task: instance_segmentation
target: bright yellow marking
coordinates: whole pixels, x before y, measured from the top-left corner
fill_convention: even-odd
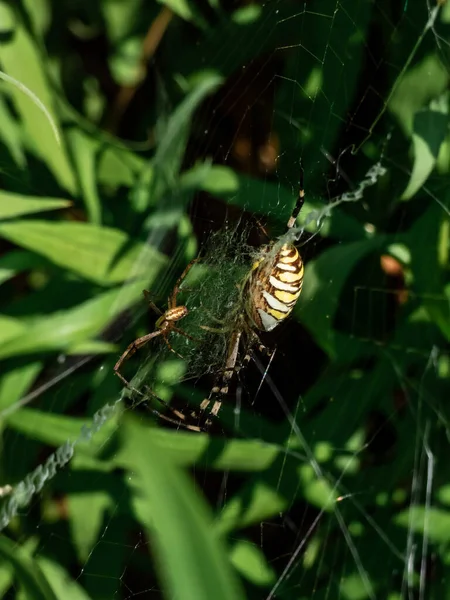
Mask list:
[[[291,302],[295,302],[300,294],[298,292],[293,294],[288,292],[279,290],[275,290],[274,295],[274,296],[285,304],[289,304]]]
[[[288,316],[288,313],[284,313],[280,311],[274,310],[276,309],[267,308],[266,312],[271,315],[277,320],[281,321],[282,320]]]

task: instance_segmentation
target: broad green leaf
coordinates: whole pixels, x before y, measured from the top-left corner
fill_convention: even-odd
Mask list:
[[[87,341],[78,342],[68,347],[67,352],[69,354],[75,355],[92,354],[107,354],[116,351],[116,345],[111,343],[105,342],[101,340],[85,340]]]
[[[436,164],[441,146],[447,134],[448,130],[449,117],[448,112],[448,98],[446,94],[441,99],[440,103],[432,108],[419,111],[414,117],[413,138],[414,164],[407,187],[403,193],[401,199],[408,200],[418,191],[428,178]]]
[[[0,193],[0,220],[7,219],[23,215],[60,209],[70,207],[73,202],[61,199],[28,197],[23,195],[2,190]]]
[[[50,413],[46,413],[36,409],[27,407],[16,410],[10,411],[4,417],[8,426],[13,428],[23,434],[47,444],[55,447],[60,446],[68,441],[74,441],[80,434],[82,427],[86,427],[90,425],[90,419],[83,419]]]
[[[227,501],[220,514],[215,524],[215,529],[222,535],[229,533],[236,529],[248,527],[252,525],[269,519],[286,510],[291,501],[284,497],[283,493],[266,480],[266,478],[252,480],[252,481]],[[296,481],[295,476],[292,479],[295,486]]]
[[[92,600],[81,585],[76,579],[72,578],[62,565],[42,555],[40,555],[36,560],[47,579],[56,596],[59,600],[63,599],[68,600]]]
[[[99,489],[90,489],[88,488],[84,490],[72,491],[68,494],[68,500],[69,520],[72,538],[77,552],[78,558],[81,564],[85,563],[97,540],[101,532],[105,512],[109,509],[113,511],[115,506],[114,501],[105,490]],[[92,470],[91,474],[95,476],[96,472]]]
[[[424,57],[423,59],[407,72],[402,75],[400,82],[396,84],[395,89],[389,99],[389,109],[395,115],[408,138],[412,136],[414,129],[414,119],[416,114],[433,100],[443,94],[448,87],[449,75],[447,70],[438,55],[433,53]]]
[[[433,506],[411,506],[410,508],[400,513],[394,517],[394,523],[413,532],[421,534],[427,537],[432,543],[447,543],[450,538],[450,512]]]
[[[411,228],[404,236],[411,253],[411,267],[414,280],[414,289],[432,321],[438,326],[445,337],[450,340],[450,311],[448,297],[445,293],[446,271],[448,267],[449,238],[448,227],[448,217],[439,204],[432,199],[429,208],[416,221]]]
[[[132,188],[136,182],[139,174],[147,163],[142,157],[125,149],[111,146],[107,146],[99,151],[99,160],[97,176],[99,182],[110,189],[114,190],[121,186]]]
[[[73,308],[48,315],[44,318],[33,319],[27,327],[23,321],[5,320],[5,325],[9,327],[6,341],[0,340],[0,358],[4,358],[38,352],[57,350],[68,350],[86,342],[100,334],[111,321],[125,309],[134,303],[146,285],[147,281],[138,281],[120,288],[114,289],[106,292]]]
[[[31,362],[27,364],[20,364],[5,374],[0,381],[0,412],[8,407],[13,405],[25,395],[39,373],[42,367],[41,362]]]
[[[4,561],[10,564],[13,568],[23,590],[27,598],[31,598],[34,600],[58,600],[44,574],[41,570],[37,562],[20,548],[17,543],[12,541],[5,536],[0,536],[0,555]]]
[[[97,188],[97,176],[96,169],[97,155],[102,142],[88,135],[79,128],[73,127],[68,132],[68,139],[70,144],[75,165],[80,183],[81,192],[85,203],[89,221],[97,225],[101,223],[102,211],[101,203]]]
[[[91,428],[95,422],[91,419],[72,417],[44,412],[33,408],[26,407],[10,412],[3,416],[7,425],[32,439],[37,440],[54,447],[58,447],[68,442],[75,442],[86,428]],[[100,450],[117,429],[117,422],[120,411],[111,411],[111,418],[103,424],[90,441],[77,442],[77,452],[82,452],[89,455],[94,455]]]
[[[0,41],[0,61],[7,74],[13,77],[35,94],[45,107],[54,122],[58,122],[53,108],[53,95],[47,79],[47,75],[44,69],[45,59],[21,20],[19,11],[11,8],[8,2],[1,1],[0,6],[0,11],[2,26],[2,41]],[[64,145],[60,145],[55,138],[51,125],[45,117],[40,108],[22,91],[10,85],[8,90],[12,97],[16,108],[21,118],[28,136],[28,141],[36,154],[44,160],[58,182],[70,192],[74,194],[76,190],[76,181]]]
[[[242,577],[254,585],[261,586],[273,585],[277,579],[276,573],[273,567],[268,564],[262,550],[254,544],[244,540],[238,540],[231,549],[230,554],[230,560]]]
[[[167,597],[188,600],[237,600],[245,597],[228,560],[222,540],[214,531],[212,517],[205,503],[186,474],[174,465],[163,452],[159,451],[148,432],[128,419],[122,424],[121,432],[128,451],[128,480],[136,516],[147,530],[158,557],[156,564]]]
[[[109,39],[114,46],[119,42],[129,36],[134,30],[136,19],[136,15],[140,9],[140,0],[130,0],[126,3],[120,2],[112,2],[102,3],[100,7]]]
[[[21,168],[25,168],[26,162],[25,155],[21,138],[20,125],[14,120],[11,112],[3,95],[0,95],[0,123],[2,123],[2,127],[0,129],[0,138],[7,148],[16,164]]]
[[[296,314],[304,325],[311,333],[318,344],[331,356],[335,354],[334,340],[333,319],[339,304],[339,297],[352,270],[363,257],[376,249],[380,249],[384,243],[384,236],[379,236],[374,239],[340,245],[326,250],[317,258],[306,265],[303,290],[295,310]]]
[[[159,143],[154,157],[149,168],[155,171],[155,177],[152,184],[151,196],[159,199],[168,190],[172,190],[177,187],[178,175],[186,147],[192,119],[195,111],[206,97],[216,91],[224,80],[216,73],[204,73],[200,79],[171,115],[159,133]],[[145,170],[142,177],[148,177]]]
[[[0,315],[0,346],[6,344],[10,340],[18,336],[22,335],[25,330],[26,332],[26,326],[23,322],[16,318],[8,317],[4,315]]]
[[[8,223],[0,223],[0,234],[18,245],[43,255],[56,264],[74,272],[85,278],[103,285],[122,282],[130,278],[147,277],[151,281],[166,263],[166,258],[148,245],[133,242],[123,231],[86,223],[70,222],[51,222],[28,220]]]
[[[246,25],[256,21],[261,17],[262,10],[260,6],[256,4],[252,4],[240,7],[233,12],[232,18],[235,23],[239,25]]]
[[[189,432],[166,430],[162,428],[152,428],[152,440],[170,461],[181,466],[202,465],[214,470],[243,472],[262,471],[270,467],[283,451],[279,446],[251,439],[245,440],[234,439],[228,440],[225,445],[221,439],[212,439],[208,436],[199,434],[194,436]],[[114,455],[113,460],[118,467],[123,467],[128,459],[127,450],[123,451],[119,449]],[[150,423],[142,423],[143,430],[147,431]]]

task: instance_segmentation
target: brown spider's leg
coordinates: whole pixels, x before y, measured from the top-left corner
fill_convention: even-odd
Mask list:
[[[200,260],[197,258],[189,262],[188,264],[178,279],[169,297],[168,302],[168,308],[174,308],[177,306],[176,302],[178,293],[179,293],[181,284],[194,264]]]
[[[185,421],[173,419],[155,410],[153,414],[157,415],[160,418],[172,424],[183,428],[189,430],[194,431],[198,433],[207,431],[204,428],[186,423]]]
[[[250,361],[252,357],[250,352],[253,347],[258,344],[258,351],[263,354],[264,354],[270,358],[272,356],[273,352],[266,347],[260,340],[258,336],[254,334],[254,332],[246,328],[249,339],[247,346],[248,349],[242,361],[241,369],[242,368],[246,367]]]
[[[123,382],[129,389],[136,391],[120,372],[120,369],[123,363],[127,360],[140,348],[147,343],[153,338],[159,335],[163,332],[160,330],[156,330],[137,339],[130,344],[121,356],[117,362],[114,367],[114,372]]]
[[[185,358],[179,353],[175,350],[173,348],[170,344],[168,340],[166,335],[164,335],[163,338],[169,350],[180,358],[183,359]]]
[[[143,294],[146,301],[150,307],[158,316],[162,316],[164,314],[163,313],[150,298],[151,293],[147,290],[143,290]]]
[[[203,330],[208,331],[214,333],[222,334],[226,331],[223,329],[215,328],[203,325],[198,326]]]
[[[210,405],[212,396],[216,394],[217,398],[213,403],[213,405],[209,412],[209,416],[205,423],[205,428],[209,428],[212,423],[212,419],[217,417],[223,401],[223,397],[228,394],[229,387],[229,383],[233,376],[237,360],[240,340],[242,335],[242,330],[239,330],[232,338],[228,355],[220,386],[214,386],[211,391],[209,397],[203,400],[200,406],[200,411],[205,412]]]
[[[225,322],[224,319],[220,319],[213,315],[213,314],[210,310],[206,308],[201,305],[201,307],[202,311],[206,313],[211,320],[214,321],[220,325],[224,325]]]
[[[174,415],[175,415],[176,419],[162,413],[161,413],[155,409],[152,409],[152,413],[164,420],[174,425],[190,430],[197,432],[203,432],[207,430],[199,426],[189,424],[185,415],[179,411],[173,408],[173,407],[158,396],[147,386],[145,388],[147,392],[153,396],[157,401]]]

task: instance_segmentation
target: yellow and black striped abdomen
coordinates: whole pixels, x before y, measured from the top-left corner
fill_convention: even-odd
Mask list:
[[[244,290],[247,313],[254,327],[262,331],[271,331],[279,324],[290,315],[300,295],[302,289],[304,268],[300,254],[293,244],[283,244],[278,252],[274,254],[268,248],[267,255],[255,263]]]

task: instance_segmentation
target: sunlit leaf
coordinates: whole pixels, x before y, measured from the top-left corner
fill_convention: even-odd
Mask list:
[[[2,556],[3,560],[12,565],[16,575],[19,579],[22,588],[27,597],[37,600],[58,600],[53,592],[51,587],[44,574],[41,570],[37,562],[21,549],[18,545],[2,535],[0,538],[0,556]]]
[[[86,223],[70,222],[50,222],[29,220],[6,223],[0,223],[0,234],[18,245],[41,254],[58,265],[73,271],[83,277],[104,285],[122,282],[129,278],[147,276],[150,281],[164,265],[167,259],[150,246],[134,242],[122,231]]]
[[[28,197],[20,194],[16,194],[11,192],[0,191],[0,220],[38,212],[43,212],[66,208],[72,205],[72,201],[60,199]]]
[[[294,312],[299,317],[304,325],[312,334],[319,345],[326,351],[332,355],[334,354],[334,340],[333,319],[339,304],[339,296],[352,270],[362,258],[383,245],[383,237],[379,236],[377,238],[349,244],[344,244],[325,251],[316,259],[306,265],[303,290]]]
[[[53,121],[58,122],[53,109],[53,94],[49,85],[46,72],[43,68],[45,61],[32,38],[21,21],[18,10],[14,10],[5,2],[1,2],[0,7],[2,26],[2,40],[0,44],[0,60],[5,71],[34,93],[49,113]],[[24,92],[11,85],[9,91],[28,134],[28,138],[35,153],[41,156],[53,173],[57,181],[70,192],[74,193],[76,189],[75,177],[65,149],[63,143],[59,144],[54,134],[52,127],[41,110]]]
[[[0,358],[46,351],[67,350],[89,341],[101,333],[110,322],[127,307],[136,302],[147,281],[138,280],[119,289],[114,289],[106,292],[73,308],[48,315],[43,319],[32,320],[27,327],[23,322],[4,319],[5,329],[8,328],[5,341],[0,339]]]
[[[177,467],[153,444],[151,435],[141,427],[135,427],[131,421],[127,421],[122,427],[128,451],[129,473],[128,480],[137,517],[147,530],[158,553],[159,559],[156,565],[169,597],[181,597],[185,600],[208,600],[212,598],[236,600],[244,597],[237,579],[227,559],[223,542],[215,532],[212,526],[212,517],[205,503],[186,474]]]

